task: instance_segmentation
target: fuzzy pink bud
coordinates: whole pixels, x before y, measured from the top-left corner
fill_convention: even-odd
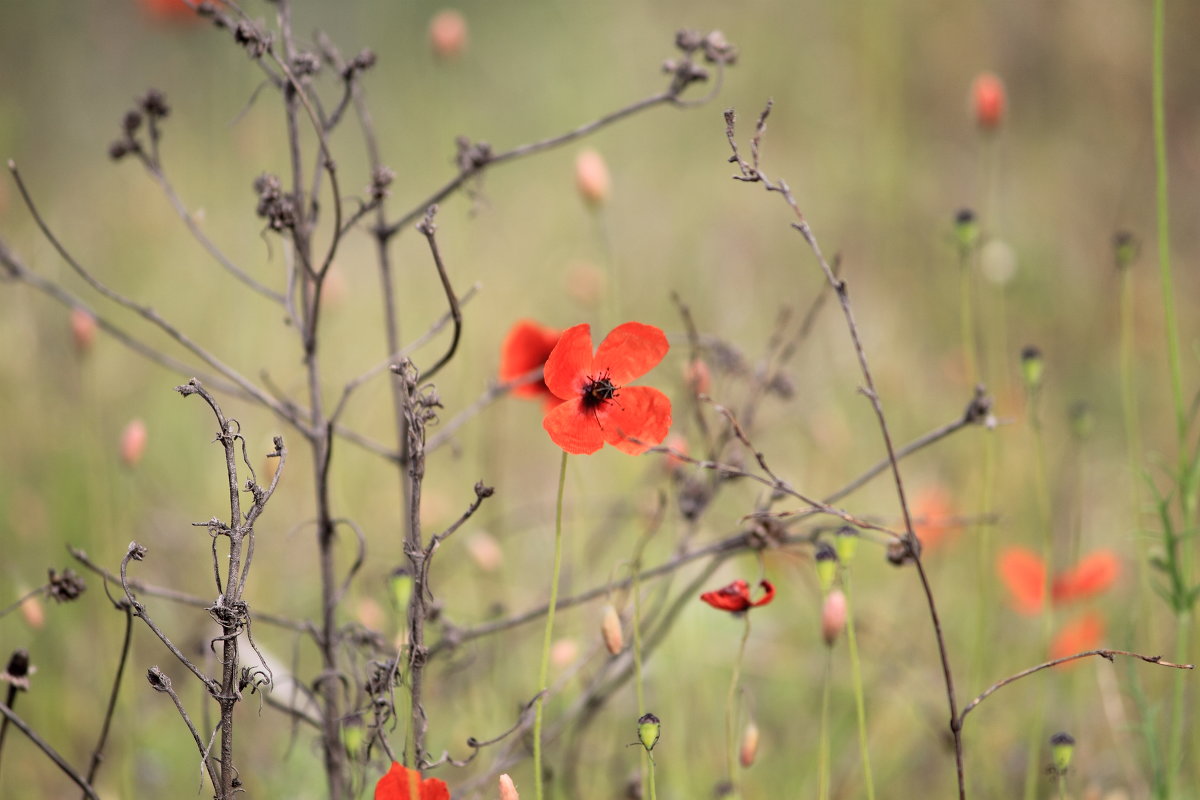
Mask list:
[[[845,594],[839,589],[833,589],[826,597],[823,606],[821,620],[822,635],[825,642],[828,646],[832,646],[845,626],[847,618],[847,604]]]
[[[77,307],[72,309],[70,316],[70,325],[72,335],[77,352],[84,354],[90,351],[97,334],[97,323],[94,317],[86,310]]]
[[[689,390],[694,394],[708,394],[711,387],[711,374],[708,366],[703,360],[693,359],[684,367],[684,377]]]
[[[610,178],[607,166],[603,158],[598,152],[589,149],[582,152],[577,156],[575,167],[575,175],[577,188],[585,201],[593,207],[601,205],[607,200],[610,190]]]
[[[143,420],[135,419],[128,423],[122,433],[120,441],[120,456],[127,466],[134,467],[140,462],[145,450],[147,439],[147,430]]]
[[[498,780],[499,788],[499,796],[500,800],[519,800],[519,796],[514,783],[509,774],[505,773],[500,775]]]
[[[997,76],[991,73],[982,73],[973,82],[971,94],[973,107],[977,123],[981,129],[988,131],[993,130],[999,126],[1003,119],[1006,105],[1006,98],[1004,84]]]
[[[605,605],[601,627],[602,637],[607,649],[614,656],[619,654],[623,649],[623,636],[621,623],[618,613],[612,605]]]
[[[45,613],[43,605],[37,595],[28,598],[21,604],[20,609],[22,615],[29,627],[36,629],[40,629],[44,626],[45,620]]]
[[[453,59],[458,57],[465,49],[467,42],[467,24],[464,16],[455,9],[444,9],[436,14],[431,20],[429,28],[429,38],[431,46],[436,56],[445,59]]]
[[[493,572],[500,568],[504,559],[503,551],[498,541],[487,531],[480,530],[472,535],[466,542],[467,551],[469,556],[479,569],[485,572]]]
[[[749,721],[744,729],[739,750],[739,763],[744,768],[749,768],[754,763],[759,745],[760,732],[756,724],[752,721]]]

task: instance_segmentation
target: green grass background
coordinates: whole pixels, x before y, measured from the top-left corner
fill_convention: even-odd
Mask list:
[[[434,60],[425,37],[433,3],[297,2],[297,33],[325,30],[349,55],[368,45],[380,59],[365,81],[385,160],[397,173],[390,207],[405,210],[453,175],[454,136],[463,134],[502,149],[563,131],[661,89],[676,28],[721,29],[742,51],[718,99],[696,110],[655,109],[590,138],[612,169],[613,196],[598,216],[579,201],[572,179],[576,144],[487,173],[479,203],[455,195],[439,214],[441,244],[456,286],[483,285],[468,306],[460,355],[438,380],[447,418],[473,400],[496,372],[500,340],[519,316],[562,327],[590,321],[598,334],[627,318],[659,325],[682,342],[670,291],[682,295],[702,328],[757,358],[781,308],[804,311],[823,281],[778,198],[731,181],[721,111],[736,108],[745,135],[768,97],[775,102],[764,150],[765,171],[787,180],[827,253],[839,253],[893,433],[901,443],[959,415],[971,393],[961,366],[953,214],[964,205],[982,213],[985,234],[1012,247],[1019,271],[1007,287],[978,283],[991,383],[999,415],[996,543],[1037,545],[1033,453],[1015,361],[1020,346],[1037,343],[1046,355],[1045,419],[1055,532],[1078,531],[1085,549],[1114,548],[1126,566],[1117,588],[1094,603],[1109,619],[1108,643],[1149,653],[1173,653],[1173,619],[1139,580],[1139,515],[1122,432],[1117,358],[1119,284],[1109,240],[1121,228],[1144,239],[1137,271],[1137,368],[1145,452],[1136,459],[1156,478],[1175,455],[1154,260],[1149,7],[1135,2],[880,2],[460,3],[471,29],[468,52],[450,64]],[[131,100],[153,85],[171,104],[162,153],[168,172],[213,239],[264,283],[281,286],[283,247],[254,216],[253,177],[286,170],[283,118],[272,95],[247,57],[218,31],[150,22],[132,2],[0,2],[0,154],[15,159],[49,222],[76,256],[117,289],[148,303],[242,372],[303,394],[301,352],[279,309],[245,291],[207,259],[139,166],[104,155]],[[47,567],[69,566],[68,543],[114,568],[133,538],[150,548],[139,578],[205,596],[212,593],[208,537],[188,523],[224,515],[222,460],[207,410],[171,391],[185,377],[147,363],[103,335],[85,357],[74,352],[65,310],[23,285],[0,285],[0,605],[40,583]],[[545,601],[558,451],[542,433],[538,408],[509,398],[486,410],[429,462],[425,523],[437,531],[466,508],[476,479],[497,486],[497,496],[439,552],[433,587],[449,619],[464,625]],[[974,797],[1011,797],[1020,789],[1034,714],[1081,741],[1070,786],[1077,796],[1140,796],[1146,773],[1138,720],[1165,736],[1171,676],[1163,669],[1096,662],[1015,685],[974,713],[966,726],[967,766]],[[864,546],[855,566],[873,760],[880,797],[949,796],[954,783],[940,670],[917,579]],[[741,778],[745,799],[813,796],[822,664],[818,592],[804,555],[768,553],[767,573],[781,588],[775,604],[756,611],[743,677],[744,699],[764,733],[759,762]],[[883,454],[843,324],[831,303],[793,361],[794,397],[767,401],[754,433],[774,468],[809,495],[827,494]],[[723,698],[741,628],[697,601],[647,668],[647,703],[665,722],[656,754],[660,797],[708,797],[723,771]],[[117,655],[122,622],[93,577],[81,602],[46,608],[46,626],[32,630],[17,613],[0,620],[0,652],[26,646],[39,670],[16,709],[78,766],[90,755]],[[201,693],[141,625],[99,786],[104,798],[187,796],[200,783],[198,758],[173,708],[140,677],[154,663],[168,672],[199,719]],[[1039,623],[1012,613],[970,532],[928,556],[962,699],[1043,656]],[[466,647],[431,670],[430,750],[464,756],[466,736],[488,738],[508,726],[534,692],[540,628],[534,624]],[[1194,390],[1200,161],[1200,6],[1169,3],[1166,60],[1173,241],[1188,391]],[[611,450],[570,463],[566,594],[604,582],[628,559],[662,479],[655,459],[633,460]],[[302,618],[318,610],[309,463],[301,439],[257,406],[223,397],[257,452],[283,432],[294,453],[286,479],[260,524],[250,606]],[[376,457],[345,443],[335,451],[334,511],[360,522],[371,546],[362,577],[343,609],[346,620],[368,599],[383,607],[389,637],[403,624],[388,602],[384,578],[401,557],[397,475]],[[329,397],[385,354],[371,238],[355,233],[336,259],[346,292],[328,311],[321,345]],[[322,797],[318,744],[250,697],[239,711],[239,766],[250,797]],[[638,760],[631,749],[637,712],[630,688],[608,705],[586,739],[583,772],[589,797],[619,797]],[[88,292],[34,229],[11,181],[0,182],[0,233],[31,267],[78,292],[99,311],[174,354],[183,355],[153,330]],[[978,512],[984,432],[973,429],[903,465],[909,488],[945,486],[962,515]],[[411,341],[445,310],[422,237],[406,232],[394,242],[404,338]],[[17,732],[10,732],[0,772],[0,797],[66,797],[75,791]],[[834,796],[861,797],[847,661],[842,645],[834,655]],[[994,139],[995,193],[987,197],[984,143],[968,110],[970,80],[987,68],[1006,80],[1010,110]],[[155,620],[201,659],[213,628],[203,613],[150,600]],[[703,518],[697,545],[737,531],[759,488],[738,483]],[[346,418],[358,430],[393,441],[385,384],[363,388]],[[369,183],[358,133],[349,123],[331,138],[346,196]],[[610,271],[620,295],[588,307],[567,292],[579,264]],[[313,648],[260,624],[254,634],[281,665],[316,671]],[[593,651],[601,613],[595,604],[561,615],[558,633]],[[465,542],[484,528],[504,546],[504,566],[485,575],[466,557]],[[898,507],[883,478],[845,502],[854,511],[894,520]],[[149,427],[148,452],[135,470],[119,463],[119,431],[135,416]],[[682,402],[684,348],[678,347],[648,380]],[[1066,409],[1082,400],[1095,412],[1095,435],[1081,443],[1070,436]],[[652,564],[669,557],[682,525],[671,516],[647,555]],[[1194,796],[1200,753],[1190,721],[1182,797]],[[745,387],[718,373],[711,393],[718,402],[738,403]],[[724,567],[712,585],[758,574],[747,555]],[[470,769],[437,772],[455,786],[488,764],[486,751]],[[549,706],[551,718],[582,690],[576,678]],[[514,774],[533,796],[527,761]],[[364,797],[382,767],[361,775]],[[695,433],[679,412],[676,431]],[[416,358],[432,359],[444,337]]]

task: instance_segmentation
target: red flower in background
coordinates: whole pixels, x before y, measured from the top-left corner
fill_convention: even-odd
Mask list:
[[[1000,557],[997,569],[1008,590],[1014,608],[1020,613],[1035,614],[1042,610],[1045,600],[1047,570],[1043,560],[1036,554],[1026,548],[1014,547],[1005,550]],[[1073,568],[1063,571],[1053,579],[1051,586],[1051,600],[1056,605],[1089,598],[1105,591],[1114,584],[1120,572],[1120,561],[1111,550],[1098,550],[1082,559]]]
[[[939,485],[920,491],[912,502],[911,513],[913,530],[923,547],[928,550],[938,546],[952,533],[959,531],[962,527],[954,518],[954,508],[949,493]]]
[[[994,74],[985,72],[979,75],[974,81],[972,87],[972,101],[977,123],[984,130],[992,130],[998,127],[1003,119],[1006,103],[1006,96],[1003,82]]]
[[[740,579],[720,589],[704,593],[699,598],[715,608],[733,613],[739,613],[744,612],[751,608],[766,605],[773,600],[775,593],[775,588],[769,581],[761,580],[759,586],[763,591],[763,595],[757,600],[752,600],[749,585],[746,581]]]
[[[139,0],[139,4],[146,16],[159,20],[166,21],[199,21],[200,19],[195,10],[182,0]]]
[[[601,449],[606,442],[629,454],[639,454],[665,438],[671,423],[671,403],[663,393],[650,387],[629,387],[625,384],[647,372],[659,363],[669,349],[669,344],[661,329],[631,321],[614,328],[593,355],[590,327],[586,323],[565,330],[545,364],[545,382],[550,392],[562,401],[546,414],[542,424],[556,445],[571,454],[589,454]]]
[[[1098,613],[1090,612],[1079,619],[1063,627],[1052,641],[1049,654],[1051,659],[1061,658],[1081,652],[1099,648],[1105,634],[1105,624],[1103,619]]]
[[[419,771],[409,770],[397,762],[393,762],[389,771],[377,783],[374,795],[375,800],[451,800],[447,784],[443,780],[432,778],[421,780]]]
[[[559,340],[561,332],[524,318],[515,323],[508,333],[502,345],[499,376],[502,381],[512,381],[544,365]],[[547,387],[543,379],[513,388],[512,392],[514,396],[528,398],[542,398],[549,404],[557,404],[557,400]]]

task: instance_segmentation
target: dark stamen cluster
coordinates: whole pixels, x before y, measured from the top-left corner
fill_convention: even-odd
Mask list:
[[[607,368],[599,377],[588,376],[584,386],[582,398],[584,408],[594,410],[617,397],[619,388],[609,379],[609,372]]]

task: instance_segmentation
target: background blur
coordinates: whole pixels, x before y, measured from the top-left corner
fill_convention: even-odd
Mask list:
[[[672,290],[690,306],[700,329],[759,359],[782,308],[802,315],[824,281],[779,198],[732,181],[721,111],[736,108],[745,138],[768,97],[775,100],[764,147],[764,171],[787,180],[827,254],[838,253],[894,436],[902,443],[960,415],[970,396],[959,337],[959,270],[952,223],[960,207],[979,212],[992,268],[1016,262],[1007,284],[978,275],[978,318],[999,429],[970,429],[903,465],[912,494],[942,492],[953,515],[979,513],[985,435],[997,437],[996,525],[963,527],[927,554],[963,699],[1045,655],[1039,619],[1013,613],[991,567],[998,545],[1038,542],[1032,441],[1016,358],[1023,345],[1041,346],[1048,374],[1040,408],[1046,434],[1054,532],[1118,552],[1124,568],[1115,589],[1088,603],[1107,620],[1107,645],[1172,655],[1173,619],[1145,581],[1138,505],[1149,497],[1127,454],[1118,380],[1119,288],[1110,239],[1121,228],[1144,241],[1135,270],[1138,391],[1145,451],[1132,460],[1156,479],[1175,456],[1155,259],[1149,6],[1129,1],[881,2],[460,3],[470,40],[459,59],[435,59],[426,34],[436,3],[296,2],[297,33],[324,30],[348,56],[370,46],[380,63],[364,80],[386,163],[397,172],[390,208],[406,210],[452,176],[456,135],[506,148],[559,133],[661,89],[677,28],[721,29],[742,51],[717,100],[696,109],[658,108],[560,149],[488,172],[477,202],[456,194],[439,214],[441,246],[458,289],[482,284],[468,306],[460,354],[438,380],[446,420],[471,403],[494,377],[504,333],[521,316],[559,327],[590,321],[597,335],[629,318],[657,325],[684,343]],[[151,86],[168,96],[162,161],[181,195],[222,249],[259,279],[281,289],[283,248],[254,214],[253,178],[287,171],[283,116],[253,63],[219,31],[157,17],[135,2],[0,1],[0,155],[16,160],[44,215],[71,251],[118,290],[146,302],[245,374],[302,395],[300,348],[276,309],[232,280],[205,256],[139,164],[106,158],[125,109]],[[88,353],[76,352],[65,309],[24,285],[4,283],[0,297],[0,606],[42,583],[47,567],[72,566],[68,543],[115,570],[131,538],[150,548],[138,578],[210,597],[209,539],[189,523],[225,514],[223,462],[208,409],[171,391],[187,378],[148,363],[102,334]],[[429,460],[425,522],[432,533],[459,516],[480,478],[498,493],[439,553],[433,587],[449,619],[462,626],[546,600],[558,451],[543,434],[537,405],[506,397],[477,416]],[[1142,796],[1148,768],[1139,725],[1163,735],[1171,676],[1163,669],[1097,660],[1015,685],[974,713],[967,727],[967,767],[976,796],[1012,796],[1023,780],[1033,714],[1081,741],[1069,786],[1079,796]],[[854,568],[876,782],[883,797],[948,796],[954,780],[940,673],[918,580],[864,545]],[[775,604],[756,610],[743,676],[743,706],[763,731],[759,762],[741,778],[744,798],[813,796],[823,658],[818,619],[821,600],[806,553],[768,553],[765,571],[780,587]],[[791,363],[792,396],[767,399],[753,433],[775,470],[811,496],[830,493],[883,455],[841,316],[831,302]],[[0,618],[0,653],[25,646],[39,670],[16,709],[77,765],[87,764],[119,651],[122,623],[93,575],[80,602]],[[647,668],[648,704],[665,722],[656,757],[662,798],[706,798],[723,773],[723,704],[741,625],[697,601]],[[198,719],[201,694],[140,625],[99,787],[106,798],[184,796],[199,782],[196,752],[175,711],[141,677],[155,663],[171,674]],[[612,450],[571,461],[565,593],[577,592],[621,574],[657,492],[668,487],[658,458],[632,459]],[[1200,4],[1168,4],[1167,109],[1174,253],[1188,394],[1194,389],[1200,198]],[[431,672],[430,750],[464,757],[466,736],[495,736],[534,693],[540,624],[466,646]],[[301,619],[318,611],[310,466],[299,438],[259,407],[221,397],[255,449],[267,453],[273,433],[291,437],[290,473],[260,523],[250,606]],[[375,456],[346,443],[336,451],[334,510],[365,528],[370,558],[342,613],[394,637],[402,626],[384,579],[401,558],[396,472]],[[372,238],[358,232],[342,248],[323,332],[328,396],[385,355]],[[314,738],[249,697],[239,716],[242,775],[250,797],[320,797],[324,784]],[[65,284],[104,314],[172,354],[185,355],[154,331],[88,291],[39,236],[8,175],[0,184],[0,234],[34,271]],[[635,701],[628,686],[589,730],[581,752],[587,797],[619,797],[634,768]],[[424,240],[407,232],[394,242],[406,342],[446,311]],[[3,750],[0,797],[72,797],[76,790],[15,731]],[[847,661],[842,644],[834,653],[834,792],[861,797]],[[597,661],[599,603],[560,615],[557,632],[591,659],[548,708],[562,711]],[[760,492],[748,482],[727,489],[696,533],[698,546],[736,532]],[[1010,108],[994,135],[980,135],[969,105],[970,83],[986,69],[1005,80]],[[386,383],[376,380],[357,395],[346,421],[375,439],[394,442]],[[613,175],[610,201],[593,211],[576,194],[573,161],[586,146],[601,151]],[[157,622],[202,658],[213,629],[204,613],[148,599]],[[277,672],[314,673],[314,651],[282,631],[254,626]],[[361,195],[369,179],[358,131],[348,123],[332,139],[345,193]],[[684,409],[683,346],[646,379],[677,399],[676,433],[695,433]],[[854,512],[896,522],[894,490],[884,477],[844,502]],[[122,464],[118,440],[130,419],[144,420],[149,445],[136,468]],[[673,511],[647,553],[649,564],[669,558],[683,528]],[[488,571],[467,553],[483,530],[501,546],[503,562]],[[713,398],[740,403],[744,383],[714,367]],[[723,567],[708,589],[759,572],[749,554]],[[1072,435],[1067,410],[1084,401],[1092,411],[1090,436]],[[489,764],[487,751],[468,769],[436,773],[457,787]],[[1199,780],[1200,749],[1191,737],[1185,785]],[[444,337],[416,357],[432,360]],[[529,785],[527,761],[513,775]]]

